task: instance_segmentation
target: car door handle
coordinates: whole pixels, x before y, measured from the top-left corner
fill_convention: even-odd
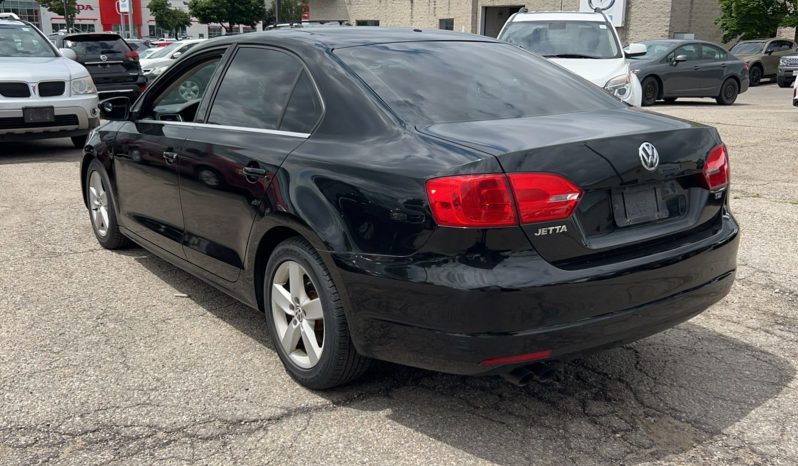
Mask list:
[[[268,175],[268,171],[265,169],[255,167],[251,167],[247,166],[242,169],[243,174],[247,177],[263,177]]]
[[[178,154],[174,152],[166,151],[162,153],[162,155],[167,164],[171,164],[175,162],[178,158]]]

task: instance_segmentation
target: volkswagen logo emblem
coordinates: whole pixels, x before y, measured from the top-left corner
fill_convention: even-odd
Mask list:
[[[107,55],[100,55],[100,59],[104,62],[108,60],[108,59]]]
[[[639,157],[642,165],[646,170],[651,171],[656,170],[659,164],[659,156],[658,152],[656,148],[652,143],[648,142],[643,142],[639,148]]]

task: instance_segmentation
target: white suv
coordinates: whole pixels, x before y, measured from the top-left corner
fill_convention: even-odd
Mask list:
[[[645,44],[633,44],[623,50],[617,31],[601,12],[528,12],[523,9],[509,18],[499,34],[498,39],[516,45],[545,57],[606,90],[621,100],[635,106],[640,106],[642,99],[642,89],[639,81],[629,68],[627,57],[645,55],[646,49]]]
[[[0,141],[64,137],[70,137],[75,146],[82,147],[90,131],[99,125],[100,118],[97,91],[88,71],[80,64],[68,58],[60,51],[32,24],[18,19],[14,14],[0,14]]]

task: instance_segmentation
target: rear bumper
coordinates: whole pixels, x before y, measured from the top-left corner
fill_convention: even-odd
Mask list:
[[[0,140],[23,140],[47,138],[77,136],[86,134],[99,125],[99,119],[98,98],[96,94],[91,96],[46,98],[34,99],[16,99],[0,100]],[[53,106],[56,121],[44,124],[30,123],[25,123],[23,117],[23,107],[48,107]]]
[[[511,258],[505,268],[476,269],[458,264],[425,261],[409,262],[382,258],[368,261],[334,256],[350,303],[349,322],[354,343],[362,354],[379,359],[443,372],[469,375],[507,372],[529,362],[494,366],[480,364],[487,360],[550,351],[550,360],[630,342],[659,332],[693,317],[728,294],[734,279],[739,228],[731,215],[724,215],[716,233],[706,240],[635,261],[574,271],[556,269],[535,255]],[[496,285],[497,280],[509,282],[507,286]]]

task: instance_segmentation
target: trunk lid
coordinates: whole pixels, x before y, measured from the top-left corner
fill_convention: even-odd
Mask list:
[[[578,268],[639,256],[660,248],[666,248],[692,234],[700,234],[716,222],[725,196],[710,193],[702,184],[702,171],[707,154],[721,141],[713,128],[682,120],[637,110],[621,109],[516,119],[439,124],[418,129],[424,133],[495,155],[507,173],[528,172],[546,172],[561,175],[582,189],[583,195],[573,215],[568,220],[521,225],[531,243],[547,261],[564,268]],[[645,143],[650,143],[658,152],[659,164],[654,170],[644,168],[640,152]]]

